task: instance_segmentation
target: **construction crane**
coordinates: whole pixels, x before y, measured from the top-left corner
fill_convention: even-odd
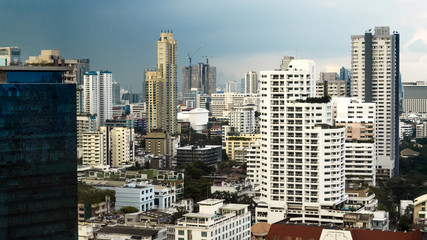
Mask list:
[[[186,58],[189,60],[189,66],[191,67],[192,58],[202,47],[201,45],[194,53],[190,55],[190,53],[188,53]]]
[[[206,58],[206,63],[208,66],[209,62],[209,60],[208,62],[209,58],[215,58],[212,56],[203,56],[201,57]]]

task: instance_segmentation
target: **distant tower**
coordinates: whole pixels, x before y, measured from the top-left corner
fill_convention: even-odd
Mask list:
[[[202,94],[212,94],[216,92],[216,67],[211,66],[207,64],[201,63],[196,66],[186,66],[182,68],[182,91],[183,95],[190,93],[192,88],[198,88]],[[191,75],[190,73],[191,70]]]
[[[145,76],[145,95],[147,110],[147,131],[150,132],[154,129],[164,129],[163,122],[164,124],[163,118],[165,114],[164,112],[163,91],[163,87],[164,87],[160,72],[156,71],[146,71]]]
[[[257,93],[258,91],[258,76],[256,72],[254,71],[250,71],[245,74],[245,93]]]
[[[158,53],[157,68],[160,73],[163,84],[163,100],[164,104],[163,123],[164,130],[171,134],[177,133],[177,57],[176,53],[177,47],[177,41],[173,37],[173,33],[167,32],[162,32],[159,41],[157,42],[158,46]]]
[[[352,72],[352,87],[351,91],[352,97],[356,97],[361,99],[365,102],[371,102],[376,103],[376,131],[377,155],[377,177],[389,177],[399,174],[399,79],[399,65],[400,61],[399,54],[399,33],[390,34],[390,27],[375,27],[374,35],[370,30],[363,35],[355,35],[351,36]]]
[[[108,71],[92,71],[85,73],[84,77],[83,92],[83,112],[97,115],[98,124],[98,128],[105,123],[106,120],[112,118],[112,73]]]

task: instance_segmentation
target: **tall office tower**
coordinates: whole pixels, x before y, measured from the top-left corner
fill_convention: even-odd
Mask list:
[[[377,164],[377,177],[389,177],[399,175],[399,95],[399,33],[390,34],[390,27],[375,27],[375,32],[368,31],[363,35],[355,35],[351,36],[352,56],[352,96],[360,98],[365,102],[372,102],[376,103],[376,130]]]
[[[260,89],[261,101],[260,106],[261,110],[260,123],[261,138],[259,152],[260,158],[258,166],[251,164],[251,174],[258,167],[260,174],[260,197],[256,211],[256,221],[276,222],[290,216],[291,221],[318,223],[343,223],[342,214],[336,212],[348,197],[345,193],[344,163],[345,129],[332,126],[332,104],[321,99],[315,98],[315,63],[310,60],[292,60],[286,71],[260,71]]]
[[[173,37],[173,33],[167,32],[162,32],[159,41],[157,42],[158,46],[158,56],[157,67],[159,72],[160,72],[163,83],[163,100],[164,104],[163,119],[163,129],[172,135],[177,133],[177,56],[176,52],[177,46],[177,41]]]
[[[198,63],[198,65],[194,66],[187,66],[182,68],[182,91],[183,95],[184,95],[190,92],[192,88],[198,88],[202,94],[212,94],[216,92],[216,67],[210,66],[207,64],[202,63]]]
[[[163,93],[164,85],[161,77],[161,73],[157,71],[145,71],[145,95],[146,101],[147,123],[147,132],[151,132],[154,129],[164,129],[164,124],[163,118],[165,117],[164,110]]]
[[[366,188],[366,186],[375,186],[376,178],[376,168],[375,125],[375,103],[363,103],[359,98],[332,98],[335,127],[346,127],[345,164],[346,189],[353,189]]]
[[[257,93],[258,91],[258,84],[259,86],[258,76],[256,72],[254,71],[250,71],[245,74],[245,93]]]
[[[105,123],[106,119],[112,119],[112,73],[108,71],[91,71],[84,74],[83,95],[83,113],[97,114],[98,125],[97,123],[98,128]]]
[[[17,65],[21,65],[21,56],[20,58],[21,52],[21,48],[19,47],[0,47],[0,66],[6,66]]]
[[[0,239],[62,239],[77,240],[77,204],[76,115],[76,83],[65,83],[64,73],[72,69],[63,67],[23,67],[11,66],[0,68],[0,217]]]
[[[119,105],[121,104],[121,100],[120,85],[119,83],[114,81],[112,84],[112,91],[113,105]]]

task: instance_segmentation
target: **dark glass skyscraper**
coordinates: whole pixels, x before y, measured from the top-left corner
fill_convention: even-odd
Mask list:
[[[77,239],[77,194],[76,165],[76,83],[65,83],[63,79],[63,73],[71,68],[61,67],[0,67],[0,235],[0,239]]]

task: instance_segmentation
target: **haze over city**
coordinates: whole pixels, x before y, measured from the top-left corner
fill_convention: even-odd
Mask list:
[[[403,81],[426,80],[427,68],[427,29],[426,23],[427,13],[427,2],[411,0],[373,1],[250,1],[243,0],[231,1],[222,0],[218,1],[125,1],[60,1],[47,0],[39,1],[0,1],[0,19],[1,41],[4,46],[16,45],[22,47],[22,59],[38,55],[41,49],[58,49],[64,58],[91,58],[91,69],[108,69],[114,73],[114,78],[125,88],[131,87],[134,92],[141,90],[144,69],[156,68],[156,41],[161,30],[172,30],[178,42],[178,86],[181,87],[181,67],[188,65],[187,54],[192,54],[201,46],[203,47],[193,56],[193,63],[205,62],[204,56],[213,56],[209,63],[217,67],[217,82],[221,84],[231,80],[240,80],[246,71],[253,70],[257,71],[278,68],[282,57],[288,55],[315,60],[320,72],[328,65],[342,65],[350,68],[350,35],[357,33],[362,34],[374,26],[389,26],[401,34],[401,72]],[[11,20],[14,24],[5,24]]]

